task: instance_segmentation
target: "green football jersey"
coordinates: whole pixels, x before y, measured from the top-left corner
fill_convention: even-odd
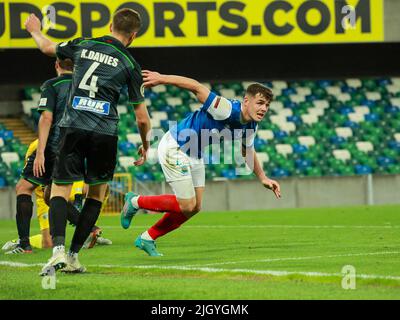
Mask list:
[[[58,44],[56,51],[57,57],[63,60],[69,58],[74,62],[74,68],[70,96],[65,114],[59,126],[78,128],[103,134],[117,136],[119,118],[117,108],[120,92],[123,87],[128,87],[129,103],[138,104],[144,102],[144,88],[140,65],[135,60],[124,45],[117,39],[111,36],[106,36],[97,38],[89,39],[80,38]]]
[[[39,102],[38,110],[40,113],[44,111],[52,112],[53,116],[53,120],[52,124],[47,141],[46,148],[53,152],[57,151],[58,145],[60,138],[60,131],[59,124],[64,114],[69,97],[70,91],[70,87],[72,80],[72,74],[63,74],[59,76],[46,81],[41,87],[41,96]]]

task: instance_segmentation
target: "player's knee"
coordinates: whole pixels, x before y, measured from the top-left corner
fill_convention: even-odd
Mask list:
[[[189,200],[185,200],[185,201],[180,203],[180,208],[183,214],[184,213],[185,215],[189,214],[191,214],[195,211],[196,205],[196,199],[194,198]]]
[[[195,207],[193,213],[196,214],[201,211],[202,206],[200,205],[202,204],[197,202]]]
[[[16,193],[16,195],[27,194],[32,194],[32,193],[34,189],[33,185],[31,184],[27,181],[23,179],[21,179],[17,184],[15,189]]]

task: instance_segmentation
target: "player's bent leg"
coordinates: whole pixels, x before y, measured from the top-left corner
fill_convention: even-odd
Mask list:
[[[24,253],[32,253],[32,248],[29,241],[30,233],[30,224],[33,212],[32,192],[36,189],[37,185],[34,184],[23,178],[19,180],[16,186],[16,200],[17,204],[16,213],[16,221],[19,239],[19,243],[17,247],[12,250],[7,252],[7,254]]]
[[[84,244],[87,239],[89,235],[92,231],[99,216],[106,191],[107,187],[106,183],[101,184],[89,186],[88,195],[83,208],[81,214],[78,224],[75,230],[71,245],[70,251],[73,253],[78,253]]]
[[[65,246],[65,234],[67,221],[68,203],[68,199],[71,191],[72,183],[64,184],[59,184],[53,183],[51,191],[50,206],[50,210],[49,214],[50,220],[50,230],[53,240],[53,246]]]
[[[184,213],[187,218],[189,219],[201,211],[203,195],[204,193],[205,188],[204,186],[202,187],[195,187],[196,198],[195,199],[195,206],[191,209],[193,210]]]
[[[66,266],[65,243],[65,236],[67,220],[67,202],[71,191],[72,183],[67,182],[64,184],[58,184],[53,182],[51,190],[49,218],[50,218],[50,232],[52,236],[53,246],[53,254],[41,271],[38,275],[44,276],[63,268]]]
[[[156,249],[155,240],[160,237],[178,228],[194,214],[197,207],[196,198],[196,193],[193,184],[192,179],[186,179],[177,181],[169,182],[176,195],[175,196],[169,195],[167,199],[169,208],[174,210],[168,210],[159,221],[138,237],[135,241],[135,246],[143,250],[151,256],[162,256]],[[139,196],[138,200],[138,204],[140,207],[145,206],[150,206],[149,201],[156,199],[157,195],[151,198]]]
[[[78,258],[78,254],[92,230],[99,216],[101,209],[103,199],[104,200],[107,184],[102,182],[101,184],[89,186],[87,197],[74,233],[69,251],[67,257],[67,266],[61,271],[69,273],[82,273],[86,271],[86,268],[81,265]]]
[[[40,241],[40,248],[51,248],[53,244],[52,241],[50,233],[49,212],[49,208],[45,201],[45,192],[43,192],[43,198],[41,193],[37,192],[36,196],[37,215],[38,219],[41,233],[40,240],[38,236],[37,241],[41,240]]]
[[[136,214],[139,209],[139,208],[136,204],[135,206],[133,200],[139,196],[136,193],[132,192],[128,192],[125,196],[124,201],[125,199],[125,202],[120,214],[120,222],[121,226],[125,229],[129,229],[131,222],[133,218]]]

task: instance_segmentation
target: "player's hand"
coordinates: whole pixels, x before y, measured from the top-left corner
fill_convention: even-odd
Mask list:
[[[41,30],[41,22],[35,14],[30,14],[26,21],[25,22],[25,26],[26,30],[30,33],[36,32]]]
[[[141,145],[138,150],[138,154],[140,157],[139,159],[134,162],[135,167],[136,166],[140,166],[142,165],[146,162],[147,158],[147,154],[148,150],[144,149],[143,145],[142,147]]]
[[[280,186],[278,182],[274,180],[266,178],[267,179],[262,180],[262,185],[263,183],[264,187],[273,191],[277,199],[281,198],[281,195]]]
[[[142,72],[144,85],[146,88],[150,88],[156,86],[160,84],[162,84],[162,76],[160,73],[147,70],[143,70]]]
[[[33,170],[34,176],[38,178],[42,176],[45,172],[45,159],[44,154],[37,153],[35,158],[33,166]]]

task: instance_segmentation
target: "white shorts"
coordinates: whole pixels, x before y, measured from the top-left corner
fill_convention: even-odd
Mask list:
[[[205,186],[205,168],[203,159],[192,158],[182,151],[176,141],[168,131],[162,138],[158,147],[158,158],[167,182],[169,183],[178,199],[189,199],[195,197],[195,192],[194,188]]]

